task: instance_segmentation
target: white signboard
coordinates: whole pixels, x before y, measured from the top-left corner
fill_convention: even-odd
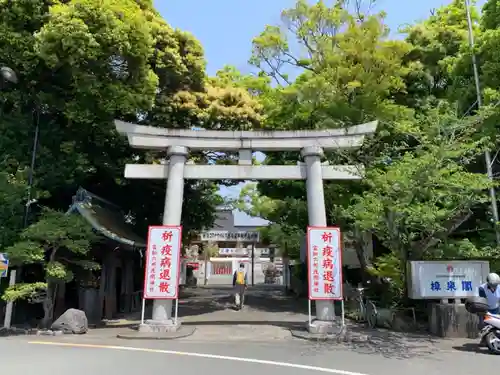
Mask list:
[[[260,242],[260,236],[259,232],[239,231],[235,232],[223,231],[209,231],[201,233],[201,241],[228,241],[251,242]]]
[[[180,273],[180,261],[182,228],[179,226],[150,226],[149,230],[146,257],[144,296],[145,299],[177,299]]]
[[[219,254],[224,255],[231,255],[235,254],[246,255],[248,254],[248,250],[245,248],[219,248]]]
[[[342,280],[341,237],[340,229],[335,227],[308,227],[307,232],[307,246],[309,297],[310,300],[342,300]]]
[[[249,248],[219,248],[219,254],[224,255],[251,255],[252,251],[251,247]],[[269,256],[270,252],[271,251],[267,248],[254,248],[254,253],[256,257],[261,256]]]
[[[489,272],[489,262],[485,261],[411,261],[408,265],[408,289],[409,297],[413,299],[444,299],[465,298],[478,295],[478,287],[484,283]]]

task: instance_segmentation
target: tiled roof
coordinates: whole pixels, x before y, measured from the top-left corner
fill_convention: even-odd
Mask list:
[[[125,245],[136,248],[146,248],[146,241],[134,233],[132,226],[126,222],[125,215],[121,212],[120,208],[109,202],[93,194],[82,188],[80,188],[74,198],[74,201],[69,212],[77,212],[84,218],[85,218],[94,229],[106,237],[110,239]]]

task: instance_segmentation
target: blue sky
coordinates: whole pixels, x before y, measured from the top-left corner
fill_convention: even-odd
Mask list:
[[[207,73],[212,75],[225,65],[233,65],[243,72],[252,72],[247,62],[251,51],[251,40],[262,31],[267,24],[278,24],[280,20],[280,13],[283,9],[292,7],[296,0],[155,0],[155,6],[167,21],[172,26],[192,33],[203,45],[207,62]],[[386,21],[395,35],[399,26],[426,18],[430,14],[430,10],[451,2],[444,0],[377,0],[376,9],[384,10],[387,14]],[[236,219],[238,224],[257,225],[259,221],[251,220],[245,215],[238,213]],[[230,189],[222,187],[220,192],[224,195],[235,196],[239,195],[239,187],[234,187]]]

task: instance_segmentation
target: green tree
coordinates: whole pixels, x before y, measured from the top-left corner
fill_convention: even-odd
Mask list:
[[[362,14],[359,6],[354,13],[349,8],[347,2],[337,1],[330,7],[321,0],[312,5],[305,1],[297,1],[295,7],[282,11],[282,26],[270,26],[254,40],[251,62],[261,69],[262,73],[276,80],[280,85],[276,89],[264,93],[262,100],[265,104],[265,127],[271,129],[295,130],[345,127],[379,119],[381,124],[375,138],[366,140],[365,148],[351,155],[335,152],[325,156],[331,164],[362,163],[369,167],[381,154],[390,155],[407,142],[408,134],[414,131],[413,111],[405,106],[396,103],[394,99],[406,93],[405,79],[412,71],[412,66],[405,63],[404,58],[412,47],[404,41],[395,41],[388,38],[388,29],[383,22],[383,14]],[[293,255],[298,256],[299,238],[304,235],[307,222],[305,184],[300,181],[267,181],[258,184],[259,193],[277,202],[271,222],[273,242],[282,240],[276,236],[294,238]],[[327,207],[332,207],[340,201],[347,203],[354,193],[362,190],[364,186],[358,182],[352,183],[325,183],[325,195]],[[267,153],[265,164],[296,164],[300,156],[296,153]],[[341,219],[332,212],[328,216],[328,222],[338,224]],[[295,81],[287,74],[292,69],[300,71]]]
[[[436,99],[447,100],[454,105],[458,117],[477,114],[477,96],[473,73],[472,52],[476,54],[479,70],[480,87],[483,104],[480,114],[480,120],[473,124],[483,135],[489,137],[493,155],[497,155],[494,149],[499,149],[497,140],[499,115],[498,106],[500,97],[497,91],[498,60],[494,52],[496,48],[496,24],[494,20],[496,13],[496,1],[486,1],[480,16],[475,1],[471,5],[470,10],[475,43],[475,50],[471,51],[468,38],[467,16],[464,1],[458,0],[436,10],[427,20],[406,29],[408,36],[407,40],[414,46],[413,51],[407,56],[417,64],[421,64],[421,73],[426,72],[431,84],[426,86],[422,80],[408,81],[409,86],[423,89],[418,93],[412,90],[412,96],[422,103],[436,103]],[[476,216],[484,218],[491,216],[488,205],[485,204],[481,212],[476,211]],[[485,171],[483,162],[468,166],[474,171],[481,173]],[[498,176],[498,160],[494,157],[492,165],[494,176]],[[483,237],[489,238],[489,234],[483,233]]]
[[[474,211],[488,200],[485,190],[492,184],[486,175],[470,172],[469,167],[484,150],[487,145],[486,139],[479,137],[470,121],[459,121],[452,116],[448,117],[435,113],[434,117],[426,117],[423,127],[427,132],[417,135],[419,139],[418,145],[384,167],[369,170],[367,174],[368,189],[361,194],[355,196],[343,214],[351,219],[355,227],[375,235],[391,253],[376,261],[374,272],[379,275],[392,278],[400,294],[404,291],[406,262],[412,260],[450,258],[460,259],[478,256],[483,257],[489,254],[473,246],[463,247],[463,236],[460,236],[460,227],[473,216]],[[383,267],[388,261],[393,269]]]
[[[466,11],[464,1],[454,0],[449,4],[433,11],[430,17],[419,23],[403,28],[402,31],[407,35],[406,40],[412,46],[410,52],[406,55],[405,60],[412,63],[412,72],[406,77],[407,95],[399,97],[398,101],[410,106],[418,108],[424,107],[429,104],[433,104],[436,99],[457,99],[460,105],[458,109],[460,114],[464,114],[475,100],[475,96],[470,58],[465,66],[465,75],[456,73],[455,66],[468,46],[468,32]],[[471,16],[473,21],[477,21],[479,17],[475,7],[471,7]],[[480,30],[477,26],[474,31],[477,36]]]
[[[82,186],[96,194],[114,201],[134,217],[139,232],[145,234],[146,225],[160,222],[165,189],[164,181],[127,181],[122,178],[126,162],[151,162],[163,158],[163,154],[132,150],[115,130],[112,120],[116,118],[148,125],[182,128],[199,127],[240,129],[258,126],[260,119],[260,105],[246,90],[228,82],[216,84],[206,76],[202,46],[191,34],[170,27],[154,9],[151,1],[119,0],[92,1],[88,0],[53,1],[49,0],[18,0],[14,5],[8,1],[0,2],[0,51],[5,63],[18,72],[19,84],[0,91],[0,131],[4,136],[0,140],[0,169],[12,174],[29,166],[35,122],[41,126],[35,171],[34,194],[41,204],[56,209],[66,209],[78,187]],[[185,203],[182,220],[186,233],[211,225],[215,206],[220,203],[215,182],[190,182],[186,183]],[[192,155],[194,161],[207,162],[212,156]],[[131,195],[142,199],[130,199]]]
[[[26,187],[22,173],[18,173],[14,176],[4,172],[0,174],[0,251],[6,247],[12,245],[18,238],[18,236],[23,224],[23,218],[24,208],[23,201],[25,200],[26,192]]]
[[[483,90],[483,104],[490,108],[482,108],[490,115],[486,122],[482,124],[489,131],[493,139],[497,140],[499,111],[498,106],[500,102],[500,94],[498,88],[498,73],[500,70],[500,61],[498,56],[495,52],[498,48],[498,38],[500,34],[500,26],[496,18],[498,14],[499,5],[497,1],[493,0],[485,1],[482,13],[482,18],[475,23],[475,27],[479,29],[476,33],[476,49],[475,51],[479,65],[480,80]],[[464,48],[464,52],[460,61],[456,64],[455,71],[458,74],[464,75],[466,71],[468,62],[471,67],[471,52],[469,48]]]
[[[269,221],[270,224],[260,230],[264,241],[268,241],[278,247],[282,255],[285,255],[293,259],[299,259],[300,253],[300,247],[303,241],[304,235],[304,229],[307,225],[307,208],[305,202],[301,200],[285,197],[281,200],[271,198],[262,194],[259,189],[257,183],[249,183],[241,189],[239,197],[233,203],[235,208],[253,217],[259,217]]]
[[[328,211],[328,223],[339,225],[353,241],[362,268],[380,276],[387,276],[398,280],[396,291],[402,292],[402,273],[407,259],[471,256],[487,256],[491,254],[491,243],[478,239],[490,235],[484,228],[483,208],[486,198],[484,192],[491,182],[480,172],[476,161],[491,144],[483,125],[495,119],[494,113],[487,112],[465,121],[461,119],[475,101],[467,40],[467,24],[463,2],[457,1],[436,11],[424,22],[404,29],[409,37],[404,41],[390,39],[383,14],[363,14],[342,1],[337,1],[330,7],[320,0],[314,4],[299,0],[295,7],[282,11],[282,26],[269,26],[254,40],[252,62],[266,75],[277,82],[278,86],[261,94],[265,110],[264,127],[274,129],[310,129],[343,127],[378,119],[380,123],[375,136],[367,140],[362,148],[352,153],[336,152],[325,155],[330,164],[365,164],[366,176],[362,182],[325,183],[325,198]],[[258,188],[245,190],[238,205],[250,213],[262,212],[272,223],[269,230],[273,241],[280,244],[288,238],[299,239],[304,235],[307,219],[304,182],[268,181],[257,184]],[[366,261],[364,231],[377,236],[390,253],[377,261],[374,267]],[[268,153],[265,164],[295,164],[299,157],[297,153]],[[471,233],[463,233],[458,229],[465,224]],[[254,203],[255,207],[245,207],[245,198]],[[488,57],[482,67],[495,59]],[[493,54],[495,50],[491,44],[488,53]],[[478,21],[478,15],[473,12],[473,20]],[[289,77],[298,71],[296,80]],[[398,272],[383,275],[391,269]]]
[[[91,260],[90,250],[92,244],[97,238],[89,224],[81,217],[47,209],[43,213],[41,219],[24,230],[21,234],[21,240],[15,244],[5,249],[13,266],[28,265],[38,265],[44,269],[44,282],[21,283],[7,289],[2,298],[7,301],[14,301],[20,299],[30,299],[41,293],[44,295],[43,301],[44,317],[41,324],[45,328],[51,325],[53,317],[53,309],[58,287],[62,283],[67,283],[71,281],[78,269],[93,270],[99,269],[99,264]]]

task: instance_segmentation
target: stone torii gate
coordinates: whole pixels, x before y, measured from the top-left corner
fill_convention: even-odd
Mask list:
[[[365,136],[375,132],[378,121],[355,126],[345,129],[290,131],[234,131],[171,129],[137,125],[115,119],[115,125],[118,132],[127,136],[129,144],[132,148],[166,151],[169,161],[165,164],[127,164],[125,170],[125,178],[134,179],[167,179],[163,221],[163,225],[180,225],[185,179],[200,179],[219,180],[223,179],[244,180],[306,180],[309,226],[327,226],[323,184],[323,180],[358,180],[362,178],[362,166],[338,166],[321,164],[323,150],[346,149],[358,148],[362,145]],[[238,165],[198,165],[188,162],[189,150],[206,151],[239,151]],[[295,165],[252,165],[252,155],[253,151],[300,151],[305,163],[299,162]],[[152,330],[169,331],[175,329],[172,317],[173,300],[154,300],[152,319],[146,322],[151,325]],[[332,326],[335,316],[333,301],[316,301],[316,318],[308,329],[312,332],[323,332]]]

